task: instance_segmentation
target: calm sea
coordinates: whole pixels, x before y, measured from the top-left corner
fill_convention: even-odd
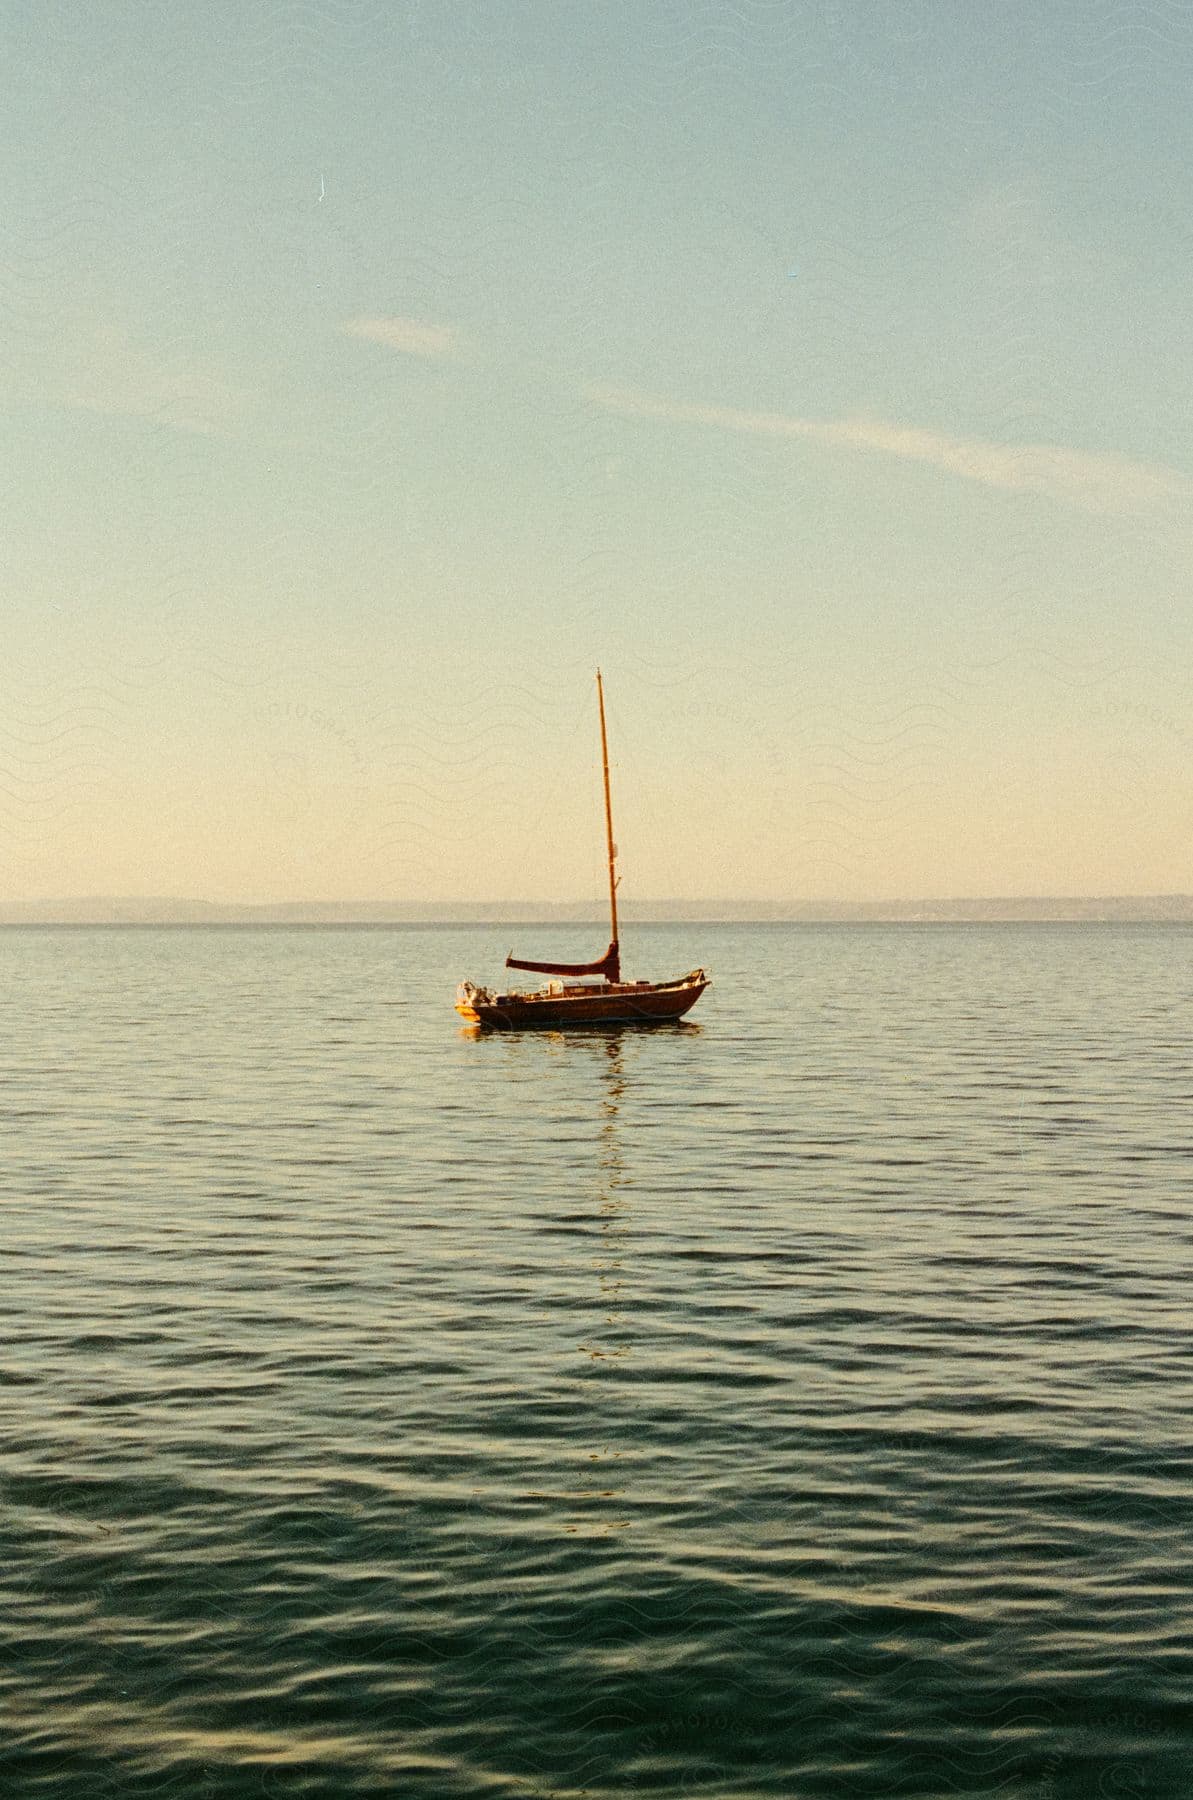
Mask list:
[[[592,954],[592,932],[500,930],[11,930],[0,933],[0,1471],[0,1791],[11,1797],[444,1797],[1030,1796],[1084,1800],[1193,1795],[1193,1351],[1189,1332],[1193,1150],[1193,931],[1177,927],[687,927],[630,931],[628,974],[676,974],[704,962],[715,981],[686,1028],[468,1039],[451,1009],[457,978],[493,979],[505,951]]]

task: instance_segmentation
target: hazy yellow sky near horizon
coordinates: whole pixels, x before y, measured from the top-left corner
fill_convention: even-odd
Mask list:
[[[624,892],[642,898],[841,898],[1188,891],[1193,800],[1190,387],[1193,261],[1184,199],[1192,148],[1193,21],[1052,3],[1032,6],[616,4],[589,16],[529,0],[473,10],[218,4],[187,17],[102,2],[85,13],[20,5],[9,18],[12,105],[3,124],[10,216],[0,262],[5,307],[6,524],[0,559],[0,899],[144,893],[225,900],[571,898],[600,892],[601,848],[593,667],[606,672]]]

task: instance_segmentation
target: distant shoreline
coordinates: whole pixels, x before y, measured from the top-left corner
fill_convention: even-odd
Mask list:
[[[607,928],[607,916],[594,903],[495,902],[459,904],[293,902],[252,906],[167,899],[96,899],[0,903],[0,927],[228,927],[458,928],[462,927]],[[1193,924],[1193,895],[1065,897],[1017,897],[869,902],[806,902],[660,901],[625,905],[623,925],[634,928],[655,925],[934,924],[1084,923],[1095,924]]]

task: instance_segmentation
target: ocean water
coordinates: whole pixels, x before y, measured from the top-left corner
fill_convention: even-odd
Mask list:
[[[484,930],[11,930],[0,933],[0,1522],[0,1793],[26,1797],[524,1797],[1001,1795],[1080,1800],[1193,1795],[1192,932],[1177,926],[687,927],[627,931],[630,975],[708,967],[715,982],[686,1027],[469,1039],[451,1009],[456,979],[496,977],[504,950],[591,953],[592,932]]]

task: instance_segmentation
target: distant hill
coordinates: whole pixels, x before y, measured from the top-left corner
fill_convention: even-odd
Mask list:
[[[248,905],[173,898],[99,897],[0,903],[0,925],[63,924],[148,925],[407,924],[604,923],[607,916],[599,902],[550,903],[530,901],[452,902],[300,902]],[[1181,922],[1193,921],[1193,894],[1151,896],[966,898],[861,902],[705,900],[626,901],[621,909],[625,923],[680,922]]]

